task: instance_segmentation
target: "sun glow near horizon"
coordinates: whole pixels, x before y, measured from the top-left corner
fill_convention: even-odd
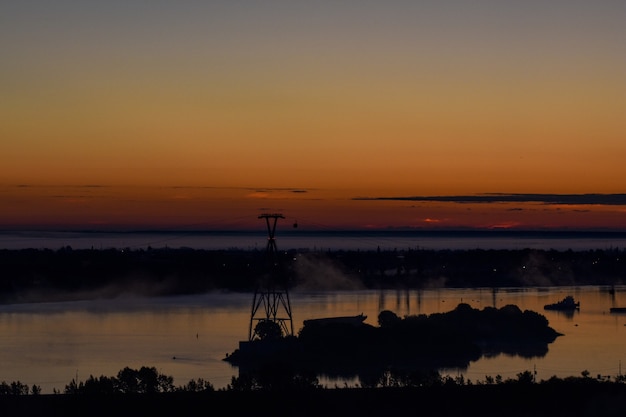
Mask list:
[[[497,194],[458,196],[377,196],[366,197],[347,194],[335,190],[288,188],[169,187],[103,186],[90,185],[73,187],[61,186],[50,187],[41,186],[0,187],[4,203],[0,208],[0,218],[11,220],[0,223],[2,229],[55,228],[104,230],[135,229],[241,230],[258,228],[258,215],[264,212],[280,212],[306,230],[394,229],[485,229],[626,230],[626,212],[623,201],[626,195],[567,195],[572,201],[553,201],[558,195],[516,195],[512,202]]]
[[[202,224],[223,218],[254,217],[258,210],[268,206],[341,227],[481,227],[625,228],[623,205],[584,204],[578,208],[533,202],[475,204],[374,199],[380,197],[476,195],[480,193],[615,194],[624,193],[626,62],[624,51],[626,8],[614,2],[555,1],[548,4],[533,4],[453,1],[449,4],[393,1],[384,4],[350,1],[339,4],[251,3],[244,7],[230,2],[151,4],[72,2],[62,0],[53,4],[42,1],[8,3],[0,6],[0,46],[5,53],[0,75],[3,99],[0,103],[0,226],[30,225],[165,225]]]

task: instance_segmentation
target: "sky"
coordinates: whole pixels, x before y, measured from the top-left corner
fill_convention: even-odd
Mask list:
[[[229,228],[258,227],[261,212],[279,213],[307,228],[483,228],[626,229],[626,2],[565,0],[539,1],[268,1],[55,0],[0,3],[0,228]]]

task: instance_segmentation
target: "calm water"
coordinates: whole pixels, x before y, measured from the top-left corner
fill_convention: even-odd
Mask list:
[[[222,360],[247,336],[252,295],[215,293],[198,296],[142,299],[124,299],[0,306],[0,381],[17,381],[40,385],[45,393],[63,389],[74,377],[84,381],[90,376],[113,376],[124,367],[154,366],[161,372],[174,377],[177,386],[196,378],[208,379],[216,388],[225,387],[239,371]],[[592,287],[560,288],[488,289],[451,289],[412,291],[372,291],[291,293],[294,324],[297,332],[305,319],[328,316],[366,314],[368,323],[375,325],[378,312],[386,308],[401,316],[408,314],[426,314],[449,311],[462,301],[478,308],[511,304],[543,313],[556,330],[565,334],[549,346],[549,353],[543,358],[526,359],[502,355],[477,361],[464,370],[445,370],[451,375],[461,375],[473,380],[483,380],[488,375],[514,378],[519,372],[536,370],[538,379],[546,379],[553,375],[562,376],[579,375],[585,369],[593,375],[618,375],[626,355],[626,315],[609,314],[609,307],[626,305],[626,287],[617,287],[613,295],[606,288]],[[414,248],[437,249],[537,249],[576,250],[626,248],[626,234],[455,234],[357,233],[353,234],[285,232],[278,230],[278,246],[282,249],[396,249]],[[56,249],[66,246],[81,249],[184,247],[199,249],[265,249],[267,236],[262,229],[259,233],[199,233],[195,232],[135,233],[0,232],[0,249],[43,248]],[[581,309],[572,316],[543,310],[543,305],[559,300],[570,293],[581,302]],[[330,384],[344,385],[335,381],[323,381]]]
[[[62,390],[74,377],[84,381],[90,376],[114,376],[124,367],[154,366],[162,373],[173,376],[175,385],[183,385],[191,379],[202,378],[208,380],[217,388],[225,387],[239,371],[222,360],[227,353],[232,352],[247,335],[252,294],[211,293],[206,295],[141,299],[124,299],[0,306],[0,381],[17,381],[40,385],[45,393],[51,393],[54,388]],[[546,357],[529,359],[502,355],[474,362],[465,370],[450,369],[444,372],[455,376],[461,374],[474,381],[497,375],[514,378],[519,372],[536,370],[538,379],[546,379],[553,375],[562,376],[579,375],[585,369],[593,375],[618,375],[626,358],[626,315],[611,314],[608,309],[613,306],[626,306],[626,286],[619,286],[613,294],[605,287],[575,287],[506,289],[455,289],[395,291],[291,292],[295,331],[301,328],[303,319],[364,313],[368,323],[375,325],[378,313],[386,308],[402,316],[408,314],[426,314],[449,311],[462,301],[478,308],[510,304],[540,312],[548,318],[551,326],[564,335],[551,344]],[[582,303],[580,311],[571,315],[543,310],[543,305],[559,300],[569,293]]]

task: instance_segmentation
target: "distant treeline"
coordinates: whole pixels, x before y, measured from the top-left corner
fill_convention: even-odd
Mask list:
[[[616,285],[624,283],[626,276],[626,254],[620,249],[578,251],[536,250],[436,250],[416,249],[385,251],[281,251],[271,260],[265,250],[246,250],[150,249],[74,250],[67,247],[57,250],[28,249],[18,250],[0,250],[0,302],[36,301],[54,295],[65,298],[71,293],[78,298],[96,294],[101,297],[114,296],[126,292],[148,295],[190,294],[219,289],[238,291],[252,291],[260,278],[268,274],[277,274],[286,279],[290,286],[311,289],[473,287],[512,287],[578,285]]]

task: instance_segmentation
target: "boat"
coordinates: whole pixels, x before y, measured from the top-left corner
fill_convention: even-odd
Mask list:
[[[341,324],[344,324],[356,326],[361,325],[367,317],[361,313],[361,314],[354,316],[349,316],[333,317],[304,320],[303,323],[305,326],[318,325]]]
[[[575,301],[573,297],[568,295],[562,300],[555,303],[545,305],[544,308],[546,310],[554,310],[567,311],[576,310],[580,308],[580,303]]]

